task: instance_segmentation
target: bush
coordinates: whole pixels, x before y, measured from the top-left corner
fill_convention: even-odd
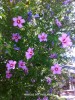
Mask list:
[[[54,1],[45,0],[35,1],[37,0],[29,1],[22,0],[20,1],[12,0],[8,1],[2,0],[2,8],[0,16],[1,16],[0,23],[1,30],[0,35],[0,42],[1,46],[0,50],[1,60],[0,66],[1,66],[0,90],[1,100],[20,100],[24,99],[24,94],[28,92],[29,93],[47,93],[50,87],[54,87],[57,83],[57,79],[61,78],[60,77],[59,74],[61,74],[61,69],[60,64],[63,59],[62,58],[61,53],[62,55],[65,51],[65,48],[72,45],[72,41],[70,35],[67,34],[65,29],[65,31],[63,31],[63,30],[65,26],[65,20],[63,19],[65,10],[67,9],[69,2],[66,5],[66,6],[62,4],[63,3],[59,0],[59,1],[54,0]]]

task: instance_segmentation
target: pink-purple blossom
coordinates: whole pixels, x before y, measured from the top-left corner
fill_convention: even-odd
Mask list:
[[[70,3],[72,1],[70,0],[66,0],[62,3],[65,5]]]
[[[25,23],[25,20],[21,17],[23,16],[17,16],[19,17],[15,17],[11,20],[13,20],[13,26],[19,26],[17,27],[21,28],[23,27],[23,23]]]
[[[7,69],[8,70],[15,69],[16,61],[11,60],[10,59],[6,65]]]
[[[11,4],[13,1],[14,0],[10,0]]]
[[[14,40],[16,42],[20,41],[18,40],[21,39],[21,35],[20,37],[19,33],[13,33],[12,36],[12,40]]]
[[[47,83],[49,84],[47,85],[50,85],[52,80],[50,77],[47,77],[45,78]]]
[[[49,100],[48,97],[44,96],[42,100]]]
[[[57,19],[56,18],[55,22],[58,27],[61,27],[62,25],[62,23]]]
[[[6,78],[9,79],[13,76],[12,75],[8,69],[6,72]]]
[[[21,59],[18,63],[18,67],[23,69],[26,75],[27,73],[28,75],[28,68],[26,67],[26,63],[22,60]]]
[[[47,34],[43,32],[44,33],[39,34],[38,37],[40,42],[46,41],[47,43]]]
[[[24,71],[27,76],[28,72],[28,70],[27,66],[24,70]]]
[[[49,57],[53,59],[54,57],[54,59],[57,58],[57,55],[58,54],[54,53],[49,56]]]
[[[42,100],[39,96],[37,99],[38,100]]]
[[[30,48],[30,46],[25,54],[27,60],[28,59],[32,58],[33,54],[34,56],[34,50],[33,52],[34,48]]]
[[[70,36],[69,36],[65,33],[64,32],[60,38],[59,36],[59,40],[62,44],[63,48],[70,46],[72,46],[72,42],[70,38]]]
[[[26,68],[26,66],[24,61],[20,60],[18,64],[18,67],[23,69],[24,71]]]
[[[51,70],[53,73],[54,74],[61,74],[61,70],[62,68],[58,65],[60,64],[54,64],[54,66],[51,66]]]

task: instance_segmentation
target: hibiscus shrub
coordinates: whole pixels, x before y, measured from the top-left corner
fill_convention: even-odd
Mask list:
[[[65,27],[64,14],[66,9],[67,11],[68,5],[72,2],[68,1],[61,0],[55,1],[57,0],[52,1],[48,0],[35,0],[31,1],[19,0],[2,0],[1,5],[2,3],[2,8],[0,16],[0,28],[1,26],[0,39],[1,48],[0,50],[1,60],[0,67],[1,65],[0,77],[1,75],[0,82],[0,94],[1,100],[22,100],[26,97],[27,99],[24,100],[28,100],[33,100],[33,97],[25,95],[27,94],[34,93],[40,93],[38,94],[45,93],[51,93],[51,87],[55,86],[57,82],[57,77],[58,79],[62,76],[60,75],[62,72],[62,68],[60,64],[62,60],[61,54],[64,53],[66,47],[72,46],[72,41],[70,35],[66,34],[67,30],[63,27]],[[48,99],[48,97],[43,97],[43,100]]]

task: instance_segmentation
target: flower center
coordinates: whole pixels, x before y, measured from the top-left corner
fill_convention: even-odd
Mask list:
[[[32,55],[33,52],[31,50],[29,54]]]
[[[10,64],[10,67],[13,67],[13,64]]]
[[[58,71],[58,68],[56,66],[55,71]]]
[[[63,43],[66,43],[66,39],[63,39]]]
[[[18,36],[15,36],[15,39],[18,39]]]
[[[43,39],[45,39],[45,36],[40,37]]]
[[[7,73],[8,76],[10,76],[10,73]]]
[[[20,24],[20,20],[17,20],[17,23]]]
[[[21,66],[25,66],[25,63],[21,63]]]

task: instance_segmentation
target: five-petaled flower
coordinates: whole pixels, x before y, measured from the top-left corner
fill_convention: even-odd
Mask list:
[[[60,38],[59,36],[59,39],[62,44],[63,48],[70,46],[72,46],[72,42],[70,38],[70,36],[69,36],[65,33],[64,32]]]
[[[28,59],[32,58],[32,57],[34,54],[33,49],[34,51],[34,48],[30,48],[30,46],[25,54],[26,58]]]
[[[47,41],[47,34],[43,32],[44,33],[39,34],[38,37],[40,42],[45,41]]]
[[[20,37],[19,33],[13,33],[12,36],[12,40],[15,40],[13,41],[18,42],[19,39],[21,39],[21,35]]]
[[[13,26],[19,26],[17,27],[21,28],[24,26],[21,24],[25,23],[25,20],[21,17],[23,16],[17,16],[19,17],[15,17],[11,20],[13,20]]]
[[[6,72],[6,78],[9,79],[13,76],[12,75],[8,69]]]
[[[58,27],[61,27],[62,26],[61,22],[57,19],[56,18],[55,22]]]
[[[16,61],[11,60],[10,59],[6,65],[7,69],[8,70],[15,69]]]
[[[24,71],[26,68],[26,66],[24,61],[20,60],[18,64],[18,67],[23,69]]]
[[[53,65],[55,66],[51,66],[51,70],[53,73],[54,74],[61,74],[61,70],[62,68],[57,64]]]

